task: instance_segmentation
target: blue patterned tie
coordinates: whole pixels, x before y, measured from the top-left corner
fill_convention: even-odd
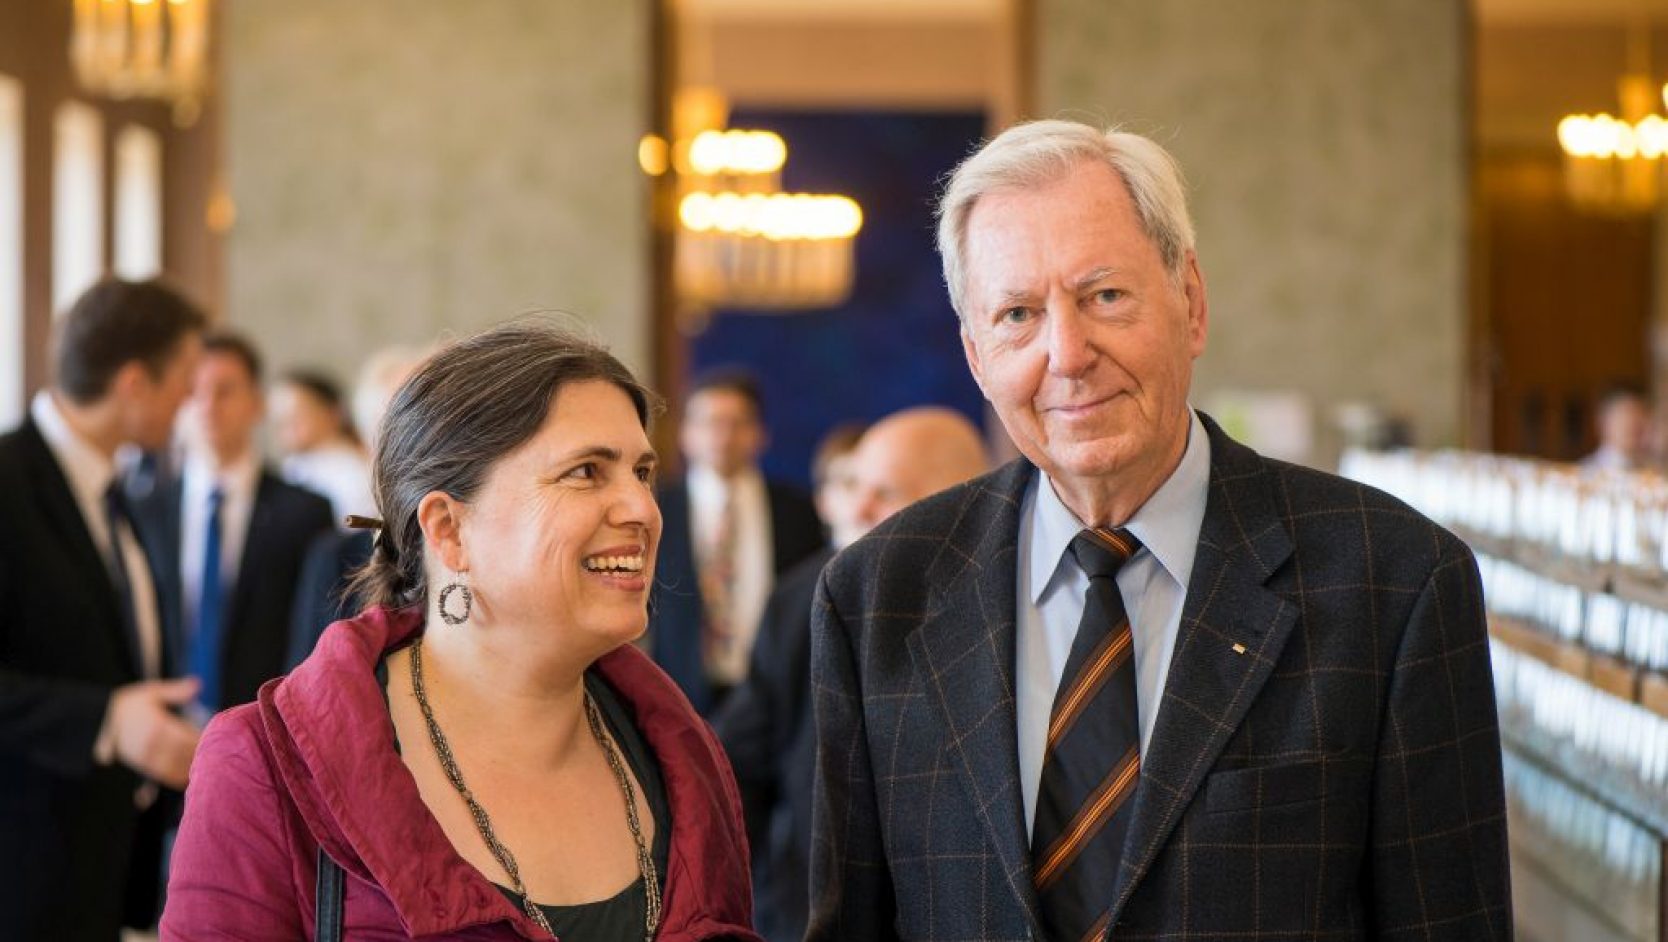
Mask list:
[[[221,512],[224,494],[219,487],[214,487],[209,497],[202,572],[195,627],[190,646],[191,672],[202,682],[197,702],[210,714],[220,709],[221,699],[220,677],[223,636],[223,600],[221,567],[222,543]]]
[[[1052,711],[1033,825],[1033,878],[1039,905],[1039,917],[1049,942],[1083,942],[1105,938],[1110,907],[1122,859],[1124,839],[1140,774],[1139,723],[1132,630],[1114,577],[1122,566],[1141,546],[1128,531],[1099,528],[1082,531],[1071,543],[1071,553],[1090,580],[1084,612],[1068,658]]]

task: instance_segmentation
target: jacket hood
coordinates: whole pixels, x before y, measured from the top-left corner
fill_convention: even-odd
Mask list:
[[[455,850],[421,799],[415,782],[394,747],[394,731],[374,669],[382,656],[422,631],[420,610],[373,608],[327,629],[313,654],[289,676],[265,684],[258,697],[259,720],[271,744],[277,773],[317,845],[348,873],[382,888],[412,936],[440,934],[494,922],[509,922],[522,936],[536,940],[545,934]],[[598,660],[594,667],[634,712],[639,731],[660,766],[672,819],[658,939],[697,939],[718,935],[753,939],[747,849],[739,828],[740,802],[732,772],[717,741],[674,684],[641,652],[626,644]]]

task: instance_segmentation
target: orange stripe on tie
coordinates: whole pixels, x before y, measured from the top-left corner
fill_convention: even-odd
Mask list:
[[[1132,543],[1120,534],[1113,530],[1105,528],[1093,528],[1092,532],[1112,549],[1126,560],[1134,555],[1135,547]]]
[[[1132,634],[1126,618],[1118,628],[1103,641],[1090,664],[1079,674],[1073,686],[1054,714],[1048,731],[1046,748],[1051,750],[1065,734],[1112,673],[1127,660],[1132,642]]]
[[[1104,938],[1109,925],[1110,910],[1099,918],[1082,937],[1081,942],[1093,942]]]
[[[1034,880],[1038,892],[1044,890],[1065,871],[1067,866],[1105,825],[1128,797],[1137,779],[1140,765],[1138,750],[1132,748],[1122,761],[1118,769],[1085,803],[1045,856],[1043,865],[1037,870]]]

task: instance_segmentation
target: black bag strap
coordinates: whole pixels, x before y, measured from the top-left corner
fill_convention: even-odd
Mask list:
[[[321,848],[318,852],[317,880],[315,899],[315,939],[319,942],[341,942],[342,935],[344,876],[342,869]]]

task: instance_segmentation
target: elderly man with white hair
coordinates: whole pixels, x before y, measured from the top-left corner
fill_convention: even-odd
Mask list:
[[[971,371],[1023,458],[892,515],[825,569],[814,614],[813,667],[818,742],[809,939],[1333,939],[1509,940],[1512,936],[1500,747],[1479,578],[1464,544],[1395,499],[1353,482],[1258,456],[1188,405],[1194,360],[1205,350],[1209,312],[1180,173],[1164,149],[1137,135],[1047,120],[1008,129],[955,170],[940,205],[939,248]]]

